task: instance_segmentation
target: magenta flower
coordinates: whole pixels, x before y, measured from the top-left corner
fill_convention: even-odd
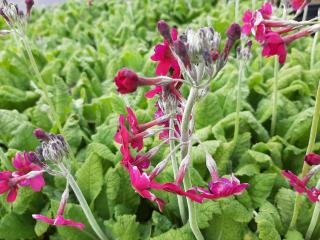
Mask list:
[[[13,174],[11,171],[1,171],[0,174],[0,194],[4,194],[2,193],[8,192],[7,199],[6,197],[7,202],[14,202],[16,199],[19,187],[18,188],[18,184],[11,180],[14,179]]]
[[[308,195],[309,200],[313,202],[317,202],[319,201],[320,191],[320,190],[315,187],[310,188],[312,189],[306,189],[307,197]]]
[[[159,62],[156,69],[156,75],[167,75],[171,69],[173,70],[172,77],[177,79],[180,75],[180,68],[178,63],[171,51],[170,47],[171,43],[168,39],[164,39],[164,43],[156,45],[154,51],[155,53],[150,58],[154,61]],[[176,28],[172,28],[171,33],[171,38],[174,42],[175,41],[177,40],[177,36],[178,34]],[[161,30],[160,27],[159,30]]]
[[[291,4],[292,8],[296,11],[300,9],[305,7],[307,5],[307,1],[305,0],[291,0]]]
[[[265,35],[265,42],[263,43],[263,47],[262,54],[264,57],[268,57],[276,55],[279,57],[279,62],[280,64],[284,64],[286,60],[287,52],[286,44],[284,40],[280,35],[279,33],[274,32],[270,32]]]
[[[118,131],[115,136],[115,141],[120,144],[127,145],[130,143],[132,147],[137,149],[139,152],[143,147],[143,138],[146,133],[145,132],[134,135],[128,131],[127,127],[125,125],[125,116],[121,115],[120,115],[119,119],[119,123],[120,123]]]
[[[32,162],[32,158],[34,157],[32,152],[28,153],[29,152],[24,152],[22,157],[22,153],[17,153],[13,159],[13,166],[18,170],[13,173],[14,176],[22,176],[27,174],[32,171],[40,171],[41,167],[33,163]],[[45,184],[44,178],[43,178],[42,174],[40,174],[32,178],[23,180],[19,182],[20,187],[21,186],[30,186],[35,192],[39,192]]]
[[[146,198],[154,202],[158,205],[160,211],[162,212],[165,204],[164,200],[158,198],[152,193],[148,190],[151,188],[152,181],[148,178],[150,177],[145,172],[141,173],[139,169],[135,166],[131,166],[129,163],[128,168],[128,169],[130,176],[132,186],[137,193],[144,198]]]
[[[306,178],[302,180],[293,173],[292,172],[288,170],[284,170],[283,172],[282,170],[282,175],[287,178],[290,182],[290,183],[295,189],[298,193],[302,193],[306,191],[307,187],[306,185],[310,179],[311,178]]]
[[[135,91],[139,85],[139,78],[137,74],[129,69],[125,68],[119,70],[116,77],[114,78],[115,84],[116,84],[118,88],[117,91],[123,94],[131,93]]]
[[[271,3],[265,3],[260,9],[254,12],[247,10],[244,14],[242,20],[244,24],[242,27],[242,32],[248,36],[249,36],[252,32],[255,37],[255,39],[259,42],[263,42],[265,37],[266,30],[269,29],[265,26],[264,21],[264,19],[268,19],[271,17],[272,13],[272,7]]]
[[[239,180],[234,176],[232,175],[231,179],[224,178],[220,178],[216,180],[211,181],[208,185],[208,189],[200,188],[202,187],[197,187],[196,190],[201,193],[201,196],[206,199],[217,199],[227,197],[234,195],[238,195],[242,193],[245,189],[249,187],[249,183],[243,183],[241,184]]]
[[[42,215],[38,214],[33,214],[32,217],[36,220],[42,221],[47,223],[51,225],[60,226],[67,226],[77,228],[81,230],[82,230],[86,227],[85,226],[83,223],[77,222],[74,221],[69,219],[65,219],[63,216],[59,215],[56,218],[52,219]]]
[[[313,153],[309,153],[311,154],[307,154],[304,159],[304,160],[307,164],[311,166],[314,165],[319,165],[320,163],[320,155]]]
[[[200,203],[203,201],[203,197],[199,195],[192,191],[185,192],[181,187],[174,183],[167,183],[161,184],[150,178],[147,173],[141,171],[135,166],[130,165],[129,163],[128,168],[128,173],[129,171],[132,186],[139,195],[150,200],[154,202],[158,205],[160,211],[162,212],[165,204],[164,200],[157,198],[154,194],[149,191],[152,189],[157,190],[161,190],[165,191],[188,197],[192,200]]]

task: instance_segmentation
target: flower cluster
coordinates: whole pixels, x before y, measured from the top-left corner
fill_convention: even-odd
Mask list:
[[[17,170],[13,171],[5,170],[7,171],[0,171],[0,194],[7,193],[7,202],[13,202],[15,201],[20,187],[25,187],[29,186],[33,191],[38,192],[42,189],[45,183],[43,176],[43,171],[40,166],[34,164],[34,160],[37,158],[34,152],[25,152],[21,153],[17,153],[13,159],[12,162],[13,167]]]
[[[62,135],[50,134],[45,133],[42,129],[35,129],[34,134],[41,142],[41,146],[34,152],[24,152],[22,153],[18,152],[12,160],[12,164],[15,169],[15,171],[4,170],[6,171],[0,171],[0,194],[7,193],[7,202],[14,202],[17,197],[19,188],[29,186],[33,191],[37,192],[41,191],[45,184],[43,173],[47,172],[52,175],[65,176],[69,173],[59,166],[63,166],[63,160],[68,154],[68,147]],[[83,224],[63,217],[64,210],[69,196],[69,185],[67,181],[66,189],[62,195],[60,205],[56,217],[53,219],[37,214],[32,215],[34,219],[46,222],[53,225],[61,225],[79,228],[81,231],[84,227]]]
[[[137,117],[131,108],[127,106],[127,115],[119,116],[119,128],[115,136],[115,141],[121,145],[120,150],[122,154],[121,163],[130,175],[131,184],[135,191],[143,197],[155,202],[162,211],[165,204],[164,200],[157,197],[151,190],[164,191],[187,197],[193,201],[201,203],[206,199],[215,199],[240,194],[247,188],[249,184],[242,184],[234,175],[230,178],[219,178],[215,162],[210,154],[207,154],[207,165],[213,179],[208,185],[208,189],[201,187],[194,186],[189,189],[182,189],[181,185],[183,181],[190,163],[190,153],[182,160],[177,172],[174,172],[175,178],[174,182],[159,183],[155,179],[166,167],[170,158],[175,156],[177,151],[184,146],[192,147],[192,125],[189,129],[190,141],[182,141],[181,133],[182,129],[182,119],[185,112],[186,100],[180,92],[181,85],[185,84],[196,87],[204,92],[209,83],[225,65],[232,48],[241,35],[241,27],[237,24],[232,24],[227,32],[227,40],[224,47],[220,50],[220,35],[211,28],[201,28],[197,31],[189,29],[179,36],[177,28],[171,28],[166,22],[161,20],[157,25],[159,32],[163,38],[163,43],[156,45],[151,60],[157,62],[156,77],[148,78],[140,76],[131,70],[124,68],[120,70],[114,80],[120,94],[133,93],[139,86],[155,86],[144,95],[148,98],[156,98],[156,109],[153,120],[147,123],[139,123]],[[169,154],[152,169],[152,157],[156,155],[161,147],[167,146],[169,142],[173,144]],[[143,153],[145,138],[154,136],[158,134],[162,143],[147,152]],[[190,114],[187,118],[192,122],[194,117]]]
[[[291,171],[285,170],[281,173],[288,179],[289,179],[290,183],[295,189],[297,192],[301,194],[306,193],[310,201],[315,202],[319,201],[320,199],[320,190],[316,187],[314,187],[308,188],[307,185],[312,177],[320,171],[320,155],[313,153],[311,153],[305,156],[305,162],[310,166],[312,166],[311,170],[310,170],[306,176],[301,179],[293,173]]]
[[[287,54],[287,45],[296,40],[305,36],[308,36],[320,30],[320,24],[315,24],[307,27],[302,23],[293,20],[283,19],[276,18],[273,14],[273,9],[271,3],[265,3],[260,9],[255,11],[247,10],[244,14],[242,19],[243,23],[242,30],[243,33],[248,36],[253,35],[256,41],[261,45],[262,49],[262,54],[264,57],[268,57],[277,55],[279,58],[279,63],[284,64],[286,60]],[[292,1],[292,5],[294,9],[299,9],[304,6],[306,1]]]

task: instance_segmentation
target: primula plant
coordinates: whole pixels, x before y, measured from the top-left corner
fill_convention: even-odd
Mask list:
[[[24,8],[5,0],[0,3],[1,26],[0,85],[0,239],[133,240],[241,240],[318,240],[320,236],[320,150],[318,130],[320,111],[320,71],[318,35],[320,28],[319,16],[309,20],[308,9],[316,6],[314,1],[303,0],[281,1],[174,1],[170,0],[152,1],[70,1],[62,5],[37,9],[33,0],[23,1]]]

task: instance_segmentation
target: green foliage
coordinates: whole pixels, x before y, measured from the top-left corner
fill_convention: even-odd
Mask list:
[[[28,28],[32,50],[56,112],[62,125],[64,135],[76,157],[72,162],[72,170],[81,189],[101,227],[109,229],[117,239],[190,240],[195,239],[188,225],[182,225],[179,215],[176,195],[155,191],[156,195],[167,201],[164,213],[159,213],[155,204],[140,197],[132,188],[128,174],[119,163],[122,157],[114,140],[120,114],[127,114],[126,105],[133,107],[141,123],[152,120],[155,109],[155,100],[147,101],[144,96],[146,89],[138,89],[137,94],[118,95],[112,79],[121,67],[129,67],[143,76],[151,77],[155,75],[156,63],[150,60],[155,45],[163,41],[155,26],[158,19],[165,19],[181,33],[187,27],[212,26],[223,35],[234,17],[233,5],[224,1],[186,0],[123,1],[99,0],[90,9],[84,2],[71,1],[59,7],[33,11]],[[252,57],[246,68],[241,90],[240,132],[236,144],[233,140],[235,119],[236,87],[239,66],[236,58],[231,57],[220,76],[213,81],[208,88],[208,94],[201,98],[194,110],[195,134],[201,142],[193,141],[191,156],[193,165],[190,169],[193,186],[205,187],[210,179],[210,175],[205,165],[205,149],[216,160],[220,176],[230,177],[232,172],[243,182],[247,182],[251,185],[242,195],[218,200],[207,200],[200,204],[196,204],[198,224],[207,240],[275,240],[279,239],[294,240],[304,239],[314,206],[304,198],[296,229],[289,229],[296,194],[280,174],[281,169],[288,169],[296,173],[300,173],[307,144],[314,107],[314,96],[319,79],[319,60],[316,56],[316,68],[309,70],[309,64],[311,39],[306,38],[289,48],[288,62],[281,67],[279,75],[279,98],[276,136],[270,136],[270,125],[272,109],[273,59],[260,58],[261,50],[254,43]],[[33,136],[34,129],[39,127],[54,133],[58,132],[57,125],[51,118],[52,114],[26,56],[18,44],[12,44],[14,39],[9,36],[2,39],[0,65],[0,149],[1,169],[13,169],[11,161],[16,151],[33,150],[41,143]],[[46,174],[46,186],[41,193],[35,193],[28,188],[21,188],[15,203],[8,204],[2,195],[0,201],[0,239],[49,239],[83,240],[96,238],[72,191],[66,211],[65,217],[84,223],[86,227],[83,232],[70,227],[54,227],[42,222],[33,220],[30,214],[39,213],[51,217],[56,213],[65,182],[62,177],[54,177]],[[173,181],[172,166],[168,163],[168,168],[156,179],[160,182]],[[169,153],[166,146],[152,160],[153,167]],[[157,137],[145,140],[144,152],[160,143]],[[251,1],[240,1],[241,13],[251,6]],[[320,230],[318,226],[311,240],[319,239]],[[188,87],[182,87],[183,94],[187,95]],[[221,51],[225,39],[222,35]],[[314,151],[320,150],[318,142]]]

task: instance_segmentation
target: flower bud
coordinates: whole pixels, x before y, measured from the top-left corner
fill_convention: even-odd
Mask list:
[[[181,40],[178,40],[174,42],[174,50],[175,52],[178,56],[186,68],[191,68],[190,58],[189,57],[186,46],[185,45]]]
[[[177,174],[175,182],[178,184],[181,184],[182,183],[187,170],[190,163],[190,154],[187,154],[186,156],[181,162],[178,173]]]
[[[241,36],[241,28],[239,24],[235,23],[233,23],[228,29],[226,33],[226,34],[228,38],[229,39],[233,41],[239,40]]]
[[[320,155],[314,153],[310,153],[306,155],[304,159],[304,160],[307,164],[311,166],[314,165],[320,165]]]
[[[162,37],[170,43],[172,43],[172,41],[173,41],[171,36],[170,29],[169,25],[163,20],[159,20],[161,21],[158,21],[157,26],[158,30]]]
[[[135,92],[139,84],[139,78],[137,74],[129,69],[125,68],[122,68],[122,69],[118,71],[117,75],[114,79],[115,83],[119,89],[116,90],[122,94],[125,94]]]
[[[26,15],[29,16],[30,16],[31,10],[34,4],[34,1],[32,0],[25,0],[26,8]]]
[[[211,177],[213,181],[217,180],[219,178],[217,168],[216,162],[215,161],[209,153],[210,152],[206,151],[206,165],[208,170],[209,170]]]

